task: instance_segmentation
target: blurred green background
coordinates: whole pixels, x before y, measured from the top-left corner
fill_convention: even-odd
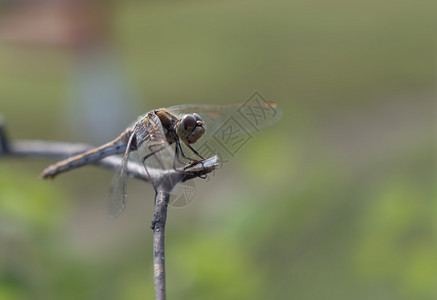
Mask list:
[[[226,104],[243,102],[256,90],[281,107],[283,115],[280,121],[256,135],[235,158],[208,181],[196,180],[196,199],[186,207],[169,209],[166,242],[167,291],[169,299],[437,299],[437,212],[435,160],[436,1],[267,1],[245,0],[240,1],[112,1],[103,18],[110,29],[102,40],[106,50],[95,50],[86,39],[64,43],[14,41],[10,37],[0,40],[0,110],[12,139],[42,139],[100,144],[116,136],[139,115],[154,108],[187,103]],[[52,162],[9,158],[0,160],[0,299],[153,299],[152,231],[148,228],[153,212],[153,188],[131,179],[128,184],[128,207],[118,219],[109,220],[105,205],[111,172],[93,167],[85,167],[46,182],[36,178],[40,171]],[[6,5],[0,9],[0,20],[15,14],[16,8]],[[106,92],[114,96],[115,101],[91,103],[93,98],[105,99]]]

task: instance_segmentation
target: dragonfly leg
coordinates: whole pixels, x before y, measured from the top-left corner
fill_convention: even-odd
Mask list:
[[[198,159],[194,159],[190,157],[189,157],[184,153],[181,145],[180,142],[177,142],[177,144],[180,150],[182,157],[188,160],[192,163],[197,162],[200,160]],[[203,161],[203,157],[202,157],[192,148],[190,147],[192,146],[188,146],[193,150],[194,150],[194,151]],[[182,161],[181,163],[183,163]]]
[[[205,159],[190,145],[187,145],[191,151],[192,151],[199,157],[203,160]]]
[[[202,167],[204,167],[203,162],[203,157],[198,154],[191,146],[189,146],[191,150],[197,154],[202,160],[193,159],[186,156],[185,155],[182,150],[182,148],[179,142],[177,142],[176,149],[178,149],[178,146],[184,158],[190,160],[190,164],[184,167],[181,172],[183,172],[188,168],[192,166],[192,165],[200,162],[202,165]],[[208,178],[207,177],[206,173],[205,175],[199,176],[200,178],[204,179]]]
[[[177,141],[177,143],[175,147],[175,154],[173,162],[173,168],[174,170],[179,172],[183,172],[183,170],[178,169],[177,166],[177,162],[181,163],[179,164],[185,164],[180,160],[179,155],[179,151],[181,151],[180,149],[180,145]]]
[[[173,163],[173,169],[181,173],[184,173],[186,169],[193,165],[194,164],[200,162],[198,160],[195,160],[185,156],[182,149],[181,145],[178,140],[176,143],[175,150],[175,155]],[[176,167],[177,162],[183,164],[185,163],[181,161],[179,157],[179,151],[182,153],[183,157],[189,160],[190,160],[190,164],[181,169],[177,168],[177,165]],[[207,175],[198,176],[201,177],[199,178],[206,179],[207,177]],[[200,163],[202,164],[202,168],[203,167],[203,163],[201,160]]]
[[[203,167],[203,162],[199,161],[198,159],[194,159],[185,155],[183,151],[182,147],[179,141],[176,141],[175,152],[175,157],[173,165],[174,170],[178,171],[179,172],[185,172],[186,169],[196,163],[201,162]],[[182,157],[190,161],[189,165],[181,169],[178,169],[176,166],[176,161],[177,161],[182,164],[185,164],[185,162],[182,162],[179,157],[179,152],[181,153]],[[203,178],[202,176],[199,177]]]
[[[191,161],[189,162],[197,162],[198,160],[199,159],[194,159],[187,156],[185,154],[182,149],[182,147],[179,141],[177,141],[177,146],[179,147],[182,157],[186,158],[187,159]],[[190,145],[187,145],[187,147],[200,158],[203,160],[205,159]]]

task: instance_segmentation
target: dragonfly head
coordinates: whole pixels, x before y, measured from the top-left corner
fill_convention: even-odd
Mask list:
[[[190,144],[194,143],[205,133],[206,129],[205,125],[201,118],[196,112],[192,114],[188,114],[183,116],[179,121],[176,126],[176,132],[180,139],[186,144]]]

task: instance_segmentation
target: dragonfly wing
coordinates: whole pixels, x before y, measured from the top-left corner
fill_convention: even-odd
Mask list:
[[[219,134],[221,130],[223,130],[226,125],[232,122],[239,126],[240,134],[249,133],[254,131],[258,131],[270,125],[279,120],[282,114],[276,103],[266,101],[261,98],[249,102],[231,105],[204,105],[192,104],[173,106],[166,109],[180,118],[183,114],[198,113],[206,125],[206,132],[202,138],[198,141],[205,141]]]
[[[127,171],[129,155],[131,148],[132,140],[136,133],[136,127],[135,127],[128,141],[126,149],[120,165],[113,177],[110,187],[109,192],[108,205],[108,209],[110,216],[115,218],[123,211],[126,206],[127,200],[127,183],[126,185],[127,178]]]
[[[230,158],[234,156],[242,146],[252,138],[252,132],[255,132],[276,122],[281,116],[281,111],[275,103],[266,101],[262,99],[250,99],[252,100],[242,104],[218,106],[216,105],[183,105],[167,108],[167,110],[179,117],[184,114],[194,113],[198,113],[206,125],[206,133],[192,146],[204,157],[210,157],[218,154],[220,163],[224,163]]]
[[[138,129],[136,134],[139,159],[146,169],[149,167],[160,169],[172,169],[173,167],[174,158],[175,154],[173,149],[168,142],[165,135],[164,129],[159,118],[155,113],[152,112],[147,114],[144,118],[137,123]]]

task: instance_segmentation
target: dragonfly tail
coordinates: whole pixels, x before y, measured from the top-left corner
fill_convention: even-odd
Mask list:
[[[119,154],[124,152],[126,148],[126,142],[122,136],[113,141],[99,147],[71,157],[61,161],[48,167],[41,173],[39,177],[44,179],[48,178],[52,178],[59,174],[97,161],[111,155]]]

